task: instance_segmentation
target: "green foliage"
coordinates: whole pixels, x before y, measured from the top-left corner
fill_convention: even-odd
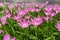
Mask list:
[[[4,10],[3,9],[3,7],[0,7],[0,11]]]
[[[0,12],[0,18],[6,14],[4,12]]]

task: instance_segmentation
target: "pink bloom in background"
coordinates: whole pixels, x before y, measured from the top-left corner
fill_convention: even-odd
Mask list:
[[[46,5],[50,2],[48,1],[46,1],[45,4]]]
[[[6,24],[6,16],[4,16],[0,18],[0,20],[2,24],[2,25]]]
[[[20,5],[22,9],[24,7],[24,3],[22,3]]]
[[[60,30],[60,22],[57,22],[56,28],[57,28],[59,32]]]
[[[31,19],[31,24],[35,26],[39,26],[43,21],[43,20],[38,14],[38,17],[34,17],[34,19]]]
[[[32,7],[32,2],[28,3],[26,3],[26,5],[28,8]]]
[[[25,28],[29,27],[30,23],[30,21],[28,20],[22,19],[18,20],[21,21],[17,24],[19,24],[19,26],[23,27],[21,28]]]
[[[40,6],[40,4],[38,3],[34,3],[34,6],[39,8]]]
[[[13,5],[9,4],[11,5],[8,5],[8,8],[11,9],[13,8]]]
[[[11,4],[8,2],[6,2],[7,7],[9,5]]]
[[[0,7],[3,7],[5,5],[2,3],[0,3]]]
[[[15,3],[14,6],[17,7],[20,5],[17,3]]]
[[[15,37],[11,39],[9,34],[7,33],[6,33],[3,38],[3,40],[16,40],[16,38]]]
[[[3,30],[0,30],[0,34],[2,34]]]
[[[47,0],[46,2],[41,4],[40,7],[41,8],[45,6],[49,3]]]

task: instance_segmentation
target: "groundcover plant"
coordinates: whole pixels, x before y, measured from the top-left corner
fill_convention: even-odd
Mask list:
[[[13,5],[8,2],[2,3],[0,3],[0,40],[60,40],[60,5],[58,4],[54,4],[52,5],[48,3],[48,1],[44,3],[39,4],[41,3],[32,3],[34,2],[26,3],[27,4],[23,3],[19,4],[20,3],[16,3]]]

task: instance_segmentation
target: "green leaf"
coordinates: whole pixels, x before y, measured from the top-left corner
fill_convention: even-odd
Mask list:
[[[3,9],[3,7],[0,7],[0,11],[4,10]]]
[[[17,9],[18,8],[12,8],[12,12],[15,12]]]
[[[4,16],[5,14],[6,13],[0,12],[0,17]]]

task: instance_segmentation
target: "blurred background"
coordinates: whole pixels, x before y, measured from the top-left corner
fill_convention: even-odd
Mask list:
[[[0,0],[0,2],[4,2],[4,1],[12,3],[17,2],[19,3],[24,2],[26,3],[31,2],[36,2],[43,3],[41,2],[49,1],[50,4],[60,4],[60,0]]]

